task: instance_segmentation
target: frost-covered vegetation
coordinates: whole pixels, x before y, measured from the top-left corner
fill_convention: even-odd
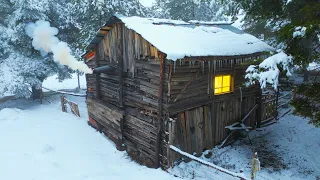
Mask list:
[[[31,39],[25,31],[27,25],[38,20],[44,20],[50,22],[51,26],[59,29],[57,36],[60,40],[67,43],[73,56],[78,60],[89,42],[99,27],[111,16],[117,13],[129,16],[135,15],[149,17],[168,18],[187,21],[191,20],[204,21],[225,21],[234,22],[234,25],[253,35],[262,39],[272,46],[282,51],[292,58],[292,66],[300,67],[299,71],[304,72],[310,70],[309,64],[319,64],[320,54],[320,4],[318,0],[217,0],[151,0],[152,7],[145,7],[137,0],[45,0],[41,1],[31,0],[0,0],[0,77],[1,88],[0,86],[0,94],[7,92],[18,96],[27,97],[31,96],[30,87],[39,87],[46,77],[57,74],[59,79],[69,78],[74,71],[62,65],[55,63],[52,55],[45,55],[33,48]],[[262,68],[263,72],[255,70],[255,75],[268,73],[277,79],[283,68],[279,63],[273,66],[273,73]],[[298,91],[303,94],[304,102],[311,98],[303,87]],[[313,111],[308,113],[308,117],[312,114],[313,121],[320,121],[312,112],[320,111],[317,105]],[[268,82],[276,86],[273,82],[278,82],[269,78]],[[297,107],[297,114],[307,115],[299,111]],[[312,71],[319,71],[319,68],[313,68]],[[315,85],[309,87],[318,87],[318,81]],[[304,80],[308,80],[307,75]],[[264,87],[266,83],[261,83]],[[315,100],[319,105],[319,100]]]
[[[70,78],[70,74],[74,72],[61,64],[55,63],[52,55],[46,55],[34,49],[32,45],[32,40],[25,31],[27,25],[38,20],[50,21],[51,26],[58,28],[59,32],[57,36],[60,40],[66,42],[77,60],[79,60],[84,48],[100,26],[112,15],[117,12],[127,15],[138,15],[145,16],[146,10],[137,0],[114,0],[110,1],[90,0],[45,0],[41,1],[31,0],[0,0],[0,85],[0,95],[6,93],[14,94],[21,97],[29,97],[31,94],[30,87],[39,87],[45,78],[52,75],[57,74],[59,79]]]

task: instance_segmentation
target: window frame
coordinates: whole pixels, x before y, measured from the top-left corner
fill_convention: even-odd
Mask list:
[[[233,74],[229,74],[225,73],[227,74],[219,74],[214,76],[212,80],[213,81],[212,85],[213,83],[213,94],[216,95],[220,95],[233,93],[234,89],[234,79],[232,75]],[[230,78],[230,86],[223,86],[223,77],[225,76],[229,76]],[[215,87],[215,85],[216,81],[214,80],[218,77],[222,77],[222,86],[218,88]],[[227,87],[230,87],[229,91],[225,92],[215,93],[216,88],[217,89],[222,89]]]

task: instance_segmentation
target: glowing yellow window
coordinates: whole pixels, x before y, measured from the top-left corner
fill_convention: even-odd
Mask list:
[[[223,75],[221,76],[216,76],[214,80],[214,94],[221,94],[231,92],[231,75]]]

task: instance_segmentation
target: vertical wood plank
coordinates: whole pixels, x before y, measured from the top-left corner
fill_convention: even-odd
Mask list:
[[[204,126],[205,130],[204,132],[205,148],[207,149],[211,149],[213,145],[212,144],[212,128],[210,112],[208,106],[204,106]]]
[[[192,143],[191,136],[190,127],[191,129],[190,124],[189,111],[185,111],[186,128],[186,137],[187,147],[186,152],[191,153],[192,153]]]
[[[197,154],[198,155],[200,154],[199,145],[199,125],[198,112],[198,108],[194,108],[196,109],[193,109],[193,116],[195,131],[195,151]]]
[[[218,144],[219,142],[219,138],[218,140],[219,136],[219,132],[218,131],[219,127],[219,123],[218,123],[220,112],[219,107],[220,109],[220,104],[221,103],[217,102],[215,104],[215,112],[214,110],[215,114],[214,113],[215,119],[214,117],[215,121],[215,134],[214,132],[215,136],[215,143]]]
[[[195,131],[195,127],[194,110],[190,110],[189,113],[190,126],[191,138],[191,153],[196,152],[196,138]]]
[[[181,131],[180,129],[181,134],[180,132],[181,139],[180,144],[181,150],[186,151],[187,147],[187,143],[188,143],[186,139],[186,125],[185,116],[184,112],[180,112],[179,116],[180,116],[179,122],[180,120],[180,125]]]
[[[199,122],[198,126],[199,130],[199,144],[200,152],[202,155],[203,150],[205,146],[204,141],[204,115],[203,107],[200,107],[199,110],[198,114]]]

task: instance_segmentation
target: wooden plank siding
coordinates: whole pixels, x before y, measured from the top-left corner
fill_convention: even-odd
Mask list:
[[[135,32],[127,28],[122,23],[117,23],[110,30],[106,32],[104,37],[97,46],[95,50],[95,58],[87,62],[87,65],[92,68],[108,65],[115,69],[111,72],[94,75],[86,74],[87,84],[87,90],[90,95],[87,99],[88,111],[90,117],[98,122],[103,132],[119,146],[125,145],[130,156],[142,164],[152,167],[157,164],[156,159],[157,155],[156,151],[157,129],[156,125],[158,121],[157,116],[159,110],[158,105],[160,74],[159,53],[157,49]],[[109,105],[117,108],[124,112],[123,116],[119,119],[116,119],[107,113],[109,109],[103,105]],[[100,97],[96,96],[98,87],[100,92]],[[110,110],[114,113],[118,110]],[[165,82],[168,77],[164,77]]]
[[[160,163],[162,167],[166,168],[181,156],[171,153],[168,145],[171,144],[189,153],[195,153],[200,156],[204,150],[209,149],[223,141],[229,132],[224,128],[241,120],[257,103],[256,96],[261,90],[257,87],[244,87],[244,75],[246,67],[241,64],[259,56],[259,53],[245,56],[232,57],[193,57],[181,59],[174,62],[165,58],[165,54],[161,52],[139,34],[130,29],[126,28],[123,24],[118,22],[106,30],[104,38],[96,45],[95,58],[85,63],[91,68],[108,65],[113,68],[111,72],[94,75],[86,74],[87,86],[87,103],[89,117],[95,120],[103,132],[120,147],[124,146],[130,156],[137,161],[149,167],[156,167]],[[232,78],[232,92],[220,95],[213,95],[214,75],[223,75],[230,74]],[[257,115],[255,111],[244,123],[249,126],[255,127]],[[272,113],[270,108],[264,108],[260,113],[266,117]]]

